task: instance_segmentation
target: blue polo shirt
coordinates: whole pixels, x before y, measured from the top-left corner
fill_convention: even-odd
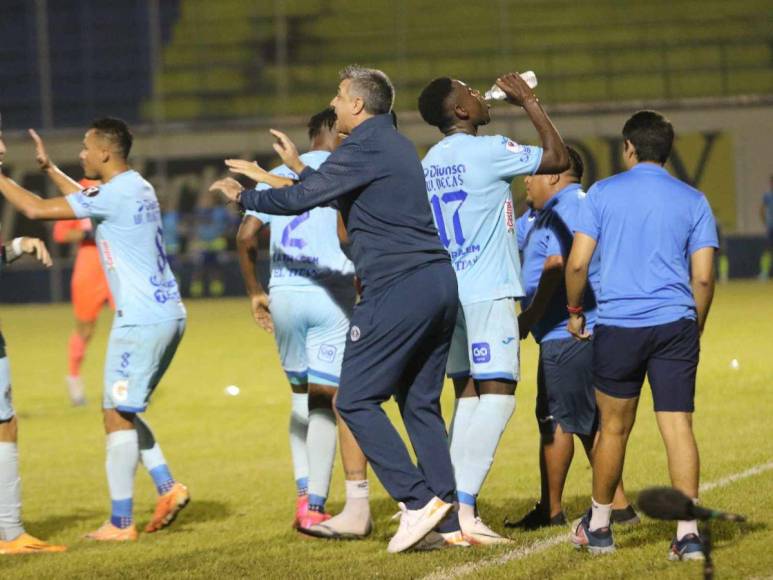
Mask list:
[[[591,187],[581,206],[580,217],[576,230],[596,240],[601,263],[598,324],[625,327],[643,327],[661,325],[681,319],[696,319],[696,308],[690,285],[690,256],[703,247],[718,247],[716,223],[708,202],[702,193],[670,175],[662,166],[652,163],[639,163],[630,170],[603,180]]]
[[[516,221],[516,235],[518,250],[522,252],[523,251],[527,235],[531,229],[538,214],[538,211],[530,208],[525,211]]]
[[[544,267],[545,260],[552,256],[560,256],[566,261],[570,252],[581,209],[586,195],[579,184],[570,184],[554,195],[538,213],[524,239],[522,268],[526,297],[523,302],[525,306],[529,305],[535,296]],[[567,300],[565,283],[563,281],[554,293],[543,316],[532,328],[531,332],[538,344],[548,340],[566,339],[572,337],[567,330],[568,314],[566,308]],[[584,296],[584,307],[586,319],[586,329],[591,331],[596,323],[596,300],[595,293],[598,288],[600,268],[599,252],[595,252],[588,271],[589,287]]]

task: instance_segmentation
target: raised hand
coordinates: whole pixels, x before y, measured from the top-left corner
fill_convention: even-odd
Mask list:
[[[302,171],[304,164],[300,159],[298,149],[285,133],[271,128],[270,132],[276,139],[276,143],[273,144],[273,148],[285,164],[292,170],[298,174]]]
[[[527,101],[536,101],[537,97],[532,90],[517,72],[506,74],[496,80],[496,84],[504,91],[507,96],[506,100],[511,103],[522,107]]]
[[[34,254],[36,259],[42,263],[47,267],[52,267],[52,259],[43,241],[37,238],[25,237],[21,237],[21,249],[23,253],[30,254]]]
[[[216,181],[209,187],[209,191],[219,191],[231,202],[238,203],[241,197],[241,193],[244,188],[239,182],[232,178],[228,177]]]
[[[35,144],[35,157],[42,171],[46,171],[52,167],[52,163],[47,153],[43,140],[34,129],[28,129],[28,132]]]
[[[262,168],[255,162],[238,159],[226,159],[225,163],[231,172],[243,175],[257,182],[265,183],[269,173]]]

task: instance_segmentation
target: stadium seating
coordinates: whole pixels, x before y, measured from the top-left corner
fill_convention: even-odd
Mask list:
[[[186,0],[164,56],[164,73],[158,80],[166,100],[167,118],[258,116],[307,113],[325,103],[333,93],[337,70],[352,61],[386,70],[398,86],[398,109],[413,108],[418,91],[431,77],[448,74],[463,78],[483,90],[500,72],[514,68],[535,70],[543,83],[539,93],[551,102],[578,102],[627,99],[651,99],[772,93],[773,85],[770,23],[773,13],[767,0],[737,0],[731,3],[715,0],[654,0],[645,4],[601,0],[596,2],[521,0],[504,0],[474,3],[447,0],[440,10],[434,0],[373,0],[367,3],[353,3],[346,0],[291,0],[261,3],[262,10],[236,0],[217,2],[217,10],[204,0]],[[288,58],[286,69],[276,66],[275,21],[277,7],[283,4],[287,22]],[[285,73],[288,89],[286,94],[279,87]]]

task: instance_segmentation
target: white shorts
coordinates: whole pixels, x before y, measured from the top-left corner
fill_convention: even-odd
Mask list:
[[[290,383],[295,385],[309,383],[337,387],[340,379],[341,366],[354,302],[354,291],[332,294],[322,289],[297,291],[281,289],[270,292],[270,310],[274,326],[274,332],[282,366]]]
[[[450,349],[446,372],[450,378],[461,378],[471,375],[474,380],[493,380],[498,379],[518,382],[519,378],[519,333],[517,316],[515,306],[516,300],[512,298],[504,298],[491,301],[486,301],[460,306]]]

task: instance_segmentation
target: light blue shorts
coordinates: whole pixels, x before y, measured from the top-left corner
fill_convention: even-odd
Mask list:
[[[9,421],[15,414],[12,403],[11,382],[9,361],[7,356],[0,357],[0,422]],[[3,346],[3,356],[4,354],[4,344]],[[1,335],[0,340],[2,340]]]
[[[270,294],[270,310],[274,325],[274,333],[282,366],[291,384],[295,385],[309,383],[338,387],[342,361],[354,301],[354,291],[331,294],[322,289],[306,290],[273,289]]]
[[[460,378],[471,375],[475,380],[492,380],[497,379],[519,381],[519,335],[517,315],[515,307],[516,301],[512,298],[503,298],[497,300],[481,302],[460,306],[448,358],[447,373],[450,378]]]
[[[150,397],[172,361],[185,329],[185,319],[163,321],[157,324],[114,327],[110,333],[105,366],[103,408],[132,413],[138,413],[146,410]]]

